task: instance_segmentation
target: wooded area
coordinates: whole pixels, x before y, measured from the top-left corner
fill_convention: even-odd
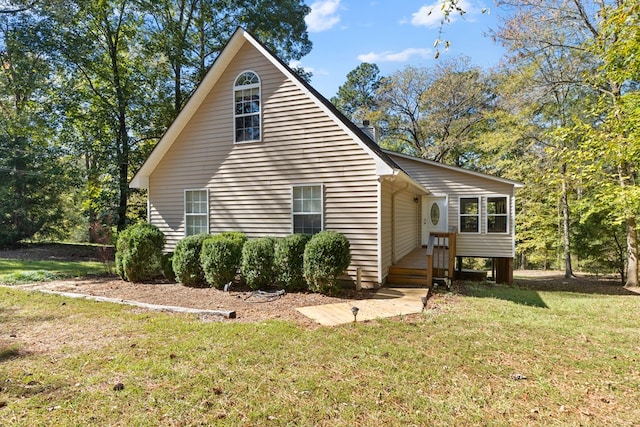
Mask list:
[[[517,268],[563,268],[569,277],[574,269],[619,273],[627,285],[638,286],[637,222],[640,200],[637,172],[640,152],[640,107],[638,89],[640,66],[640,4],[629,0],[495,0],[495,5],[511,12],[491,36],[510,51],[503,66],[487,71],[474,66],[467,58],[439,59],[432,68],[409,67],[382,77],[376,65],[364,63],[352,71],[332,102],[354,121],[369,120],[380,130],[382,146],[409,154],[517,180],[527,184],[518,194],[517,241]],[[303,19],[310,9],[298,0],[29,0],[0,2],[0,201],[0,245],[34,237],[79,240],[109,238],[112,229],[122,230],[127,224],[145,219],[145,194],[130,190],[127,183],[184,104],[237,25],[244,26],[286,62],[301,58],[312,49]],[[441,1],[448,13],[463,13],[457,1]]]
[[[441,59],[431,68],[407,67],[388,76],[381,76],[377,65],[364,63],[349,73],[333,102],[354,121],[368,120],[379,128],[382,145],[389,149],[524,182],[526,186],[518,192],[516,233],[517,268],[564,268],[566,277],[572,277],[574,268],[596,272],[618,272],[627,285],[638,284],[637,228],[636,217],[640,209],[637,169],[640,152],[640,107],[638,95],[640,46],[640,6],[636,1],[562,0],[499,0],[495,4],[512,12],[491,34],[495,41],[505,46],[509,52],[502,66],[487,71],[473,66],[467,58]],[[462,13],[456,1],[446,1],[451,13]]]

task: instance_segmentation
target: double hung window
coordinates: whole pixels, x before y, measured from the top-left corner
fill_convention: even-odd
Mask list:
[[[492,196],[487,198],[487,207],[486,211],[487,215],[487,233],[506,233],[508,230],[508,205],[506,196]]]
[[[208,190],[204,189],[199,190],[185,190],[185,234],[186,236],[210,232],[209,231],[209,215]]]
[[[479,233],[480,219],[480,197],[459,197],[459,229],[461,233]]]
[[[322,231],[323,225],[323,208],[322,185],[306,185],[304,186],[294,186],[292,193],[292,211],[293,233],[302,233],[312,235]]]

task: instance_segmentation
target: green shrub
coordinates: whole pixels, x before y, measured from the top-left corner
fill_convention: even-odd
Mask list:
[[[274,265],[274,248],[276,243],[276,239],[272,237],[262,237],[248,240],[245,244],[242,250],[241,272],[247,284],[250,288],[255,290],[264,288],[273,285],[275,281]]]
[[[172,261],[174,252],[171,252],[163,254],[162,259],[162,273],[165,278],[170,281],[175,281],[176,277],[173,268]]]
[[[349,240],[343,235],[333,231],[323,231],[313,236],[305,246],[304,257],[304,275],[310,290],[315,292],[324,293],[333,293],[339,289],[339,283],[337,278],[348,268],[351,260]]]
[[[177,243],[172,260],[172,265],[176,280],[186,286],[193,287],[200,287],[205,285],[204,273],[200,263],[200,256],[203,242],[212,236],[205,234],[198,234],[185,237]]]
[[[202,266],[207,283],[216,288],[222,288],[226,284],[233,281],[240,263],[243,245],[245,244],[246,237],[243,233],[237,232],[226,232],[212,236],[203,243],[202,252],[200,256],[200,262]]]
[[[306,234],[294,234],[277,240],[274,251],[274,270],[276,274],[276,282],[288,291],[307,289],[304,274],[303,263],[305,246],[311,237]]]
[[[165,236],[157,227],[147,223],[142,223],[133,225],[122,231],[118,236],[116,248],[116,272],[123,280],[127,280],[133,282],[139,282],[152,279],[160,275],[162,271],[162,252],[165,242]]]

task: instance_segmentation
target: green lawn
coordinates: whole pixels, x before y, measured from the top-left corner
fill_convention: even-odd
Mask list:
[[[26,260],[4,259],[0,259],[0,283],[9,284],[16,284],[28,282],[51,280],[62,278],[102,274],[107,273],[105,263],[94,261],[59,261],[37,260]]]
[[[306,328],[292,323],[272,321],[253,324],[204,322],[193,316],[142,312],[134,308],[0,288],[0,425],[42,425],[61,426],[94,425],[143,426],[151,425],[388,426],[435,425],[635,425],[640,419],[640,348],[638,320],[640,300],[638,296],[476,286],[467,286],[466,295],[436,296],[428,313],[398,319],[352,324],[331,328]]]

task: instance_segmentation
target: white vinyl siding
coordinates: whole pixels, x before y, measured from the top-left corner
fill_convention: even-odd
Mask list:
[[[411,176],[433,194],[449,195],[448,224],[453,225],[458,225],[460,208],[459,197],[479,197],[481,209],[480,226],[480,233],[459,233],[457,240],[457,255],[468,257],[515,257],[514,236],[515,197],[513,185],[488,178],[421,162],[401,156],[397,156],[392,153],[390,157]],[[508,195],[507,203],[508,217],[507,233],[487,233],[486,222],[486,198],[491,197],[504,196]]]
[[[419,238],[418,221],[417,217],[418,213],[418,204],[414,202],[414,194],[407,190],[396,193],[393,197],[394,213],[393,221],[394,223],[394,231],[393,262],[395,263],[407,255],[418,246]]]
[[[185,190],[184,202],[185,228],[185,235],[188,236],[204,233],[208,233],[209,225],[208,189],[200,189],[198,190]]]
[[[307,185],[305,186],[294,186],[292,192],[292,219],[293,233],[299,233],[312,235],[322,231],[323,206],[322,185]]]
[[[292,186],[322,184],[323,202],[323,229],[338,231],[350,240],[352,261],[347,274],[355,280],[357,268],[361,269],[363,287],[378,285],[378,213],[377,208],[378,182],[375,160],[366,152],[301,90],[249,45],[245,44],[239,51],[149,178],[150,222],[161,228],[167,238],[166,250],[171,250],[184,233],[182,192],[184,188],[207,188],[209,192],[209,230],[211,234],[234,230],[245,232],[248,237],[285,236],[292,233]],[[234,81],[239,74],[248,69],[253,70],[261,78],[262,124],[262,144],[235,143],[232,106]]]

